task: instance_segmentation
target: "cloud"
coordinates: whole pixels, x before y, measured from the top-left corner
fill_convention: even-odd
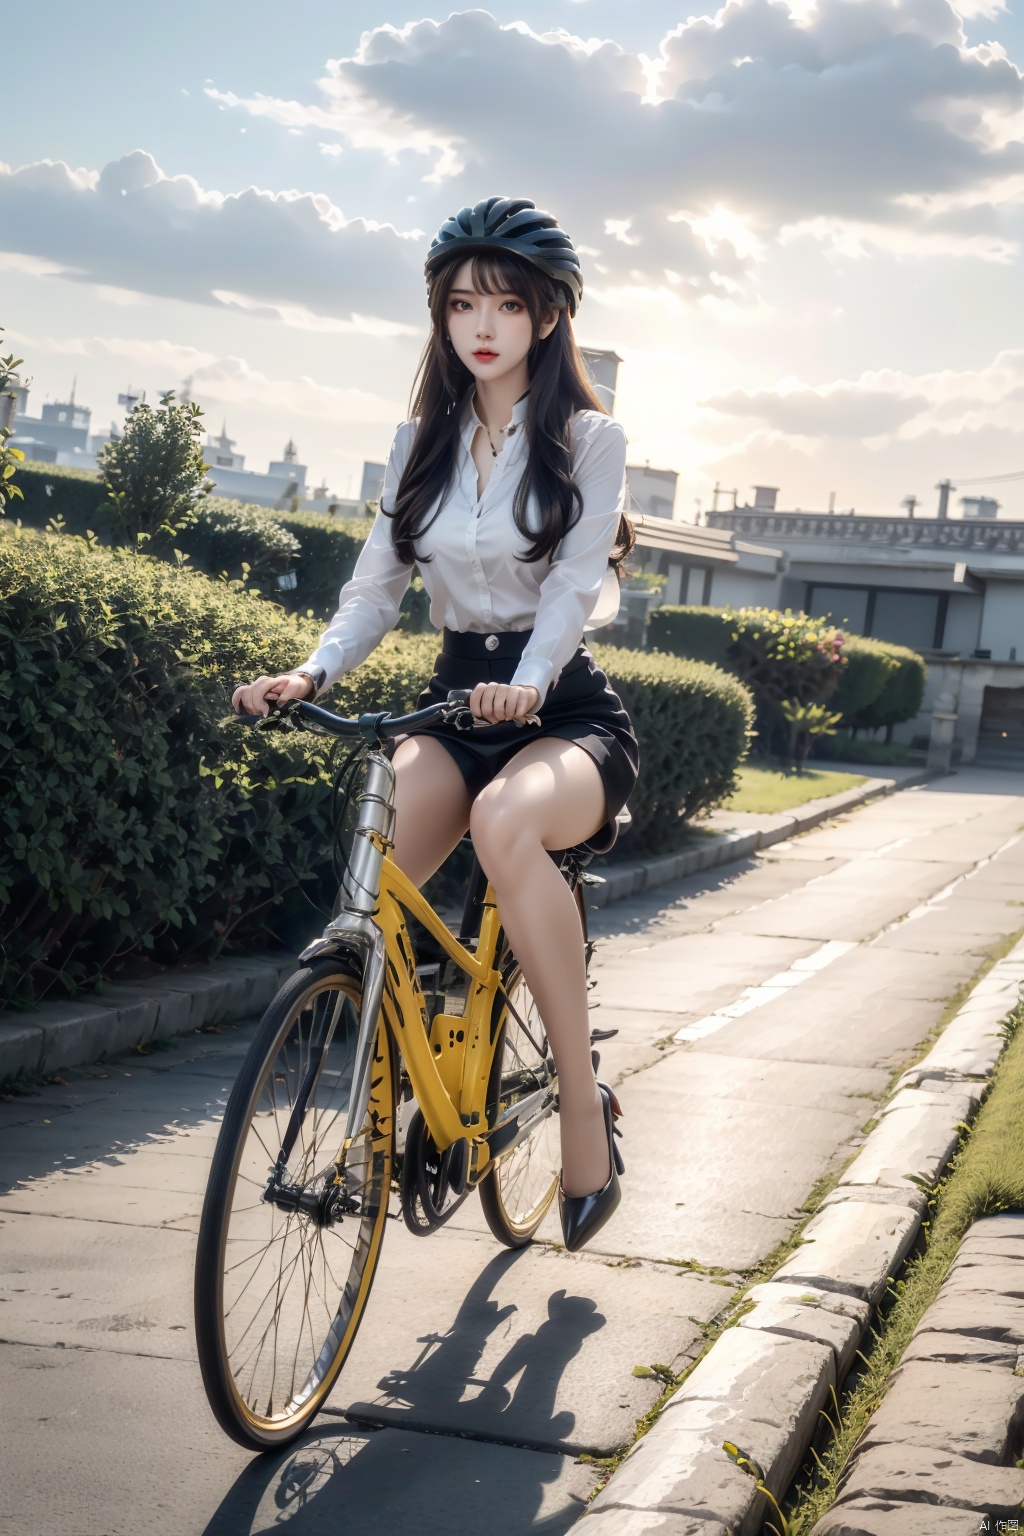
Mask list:
[[[873,237],[905,254],[960,254],[1003,261],[1014,244],[1006,237],[979,238],[967,203],[998,205],[1024,167],[1024,81],[1019,70],[995,46],[967,47],[959,13],[945,0],[823,0],[803,17],[778,0],[730,0],[713,16],[695,17],[667,34],[654,67],[613,43],[586,42],[562,30],[538,34],[521,22],[503,26],[482,10],[366,32],[355,55],[333,61],[309,104],[211,91],[223,104],[286,124],[333,131],[342,144],[376,149],[403,164],[419,161],[426,183],[446,191],[444,210],[492,190],[527,191],[553,210],[617,280],[659,281],[666,267],[684,274],[696,294],[752,271],[764,245],[792,227],[832,245],[838,228],[849,223],[862,250]],[[941,227],[931,201],[946,199]]]
[[[987,368],[976,370],[951,370],[915,375],[893,370],[871,371],[854,381],[840,380],[816,388],[790,378],[765,389],[728,391],[702,400],[701,407],[720,416],[755,424],[753,438],[747,428],[745,446],[764,432],[792,439],[811,439],[824,443],[856,438],[878,443],[910,442],[936,433],[947,438],[991,428],[1011,433],[1024,433],[1024,350],[1010,350],[1000,353]]]
[[[285,412],[294,419],[326,421],[345,426],[396,426],[403,413],[401,404],[360,388],[331,386],[304,375],[297,378],[274,376],[252,367],[245,359],[159,339],[88,337],[51,338],[29,336],[12,330],[9,337],[32,356],[70,357],[97,361],[112,359],[132,363],[136,379],[142,374],[151,394],[190,379],[192,395],[205,406],[239,407],[279,414]]]
[[[0,164],[0,239],[19,261],[58,265],[63,276],[118,289],[211,304],[222,289],[257,304],[292,306],[357,324],[352,317],[379,314],[410,323],[422,323],[424,313],[420,281],[423,240],[361,218],[347,219],[325,194],[262,191],[254,187],[228,195],[202,188],[191,176],[166,177],[150,154],[137,150],[95,172],[75,171],[62,162],[41,162],[16,170]]]

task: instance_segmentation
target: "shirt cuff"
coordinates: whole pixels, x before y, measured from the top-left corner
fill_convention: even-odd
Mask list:
[[[551,663],[540,658],[530,658],[526,657],[519,662],[511,682],[511,686],[532,686],[538,690],[540,704],[543,704],[555,679],[555,669]]]
[[[295,670],[313,676],[323,673],[323,680],[317,688],[318,695],[334,684],[344,672],[343,667],[332,672],[332,668],[328,664],[328,660],[336,662],[337,658],[324,656],[322,647],[298,666]]]

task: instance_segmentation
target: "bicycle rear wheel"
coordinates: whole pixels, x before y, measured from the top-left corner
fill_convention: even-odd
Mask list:
[[[551,1113],[538,1121],[528,1136],[508,1153],[501,1155],[479,1185],[482,1209],[492,1234],[510,1249],[527,1246],[541,1224],[557,1193],[561,1164],[558,1115]],[[503,975],[503,992],[495,999],[498,1031],[488,1097],[488,1122],[492,1125],[503,1111],[547,1082],[557,1086],[547,1037],[534,998],[517,962],[511,957]]]
[[[200,1365],[211,1407],[224,1430],[242,1445],[262,1450],[283,1446],[302,1432],[325,1402],[355,1338],[376,1268],[386,1217],[394,1149],[395,1077],[392,1049],[382,1017],[378,1026],[370,1102],[361,1127],[346,1126],[361,995],[360,978],[338,958],[326,958],[296,971],[268,1008],[230,1096],[212,1164],[201,1221],[195,1273],[195,1321]],[[281,1176],[272,1178],[289,1128],[295,1138]],[[340,1179],[335,1162],[347,1134],[352,1138]]]

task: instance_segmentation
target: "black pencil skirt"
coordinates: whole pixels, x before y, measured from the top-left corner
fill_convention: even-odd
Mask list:
[[[540,727],[504,723],[463,733],[440,723],[417,733],[434,736],[444,745],[459,766],[472,799],[529,742],[545,735],[575,742],[595,760],[605,788],[607,820],[586,846],[595,852],[605,852],[615,842],[615,820],[637,781],[640,752],[629,716],[586,647],[581,645],[538,710]],[[430,684],[417,701],[418,709],[444,700],[452,689],[471,689],[481,682],[510,683],[532,631],[506,632],[490,636],[446,630]]]

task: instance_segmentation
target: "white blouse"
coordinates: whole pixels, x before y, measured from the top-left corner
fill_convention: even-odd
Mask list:
[[[513,521],[513,497],[527,462],[526,397],[514,407],[512,422],[482,495],[477,495],[478,474],[470,449],[480,423],[472,397],[465,408],[452,485],[439,515],[416,545],[429,558],[417,567],[430,600],[430,622],[438,629],[480,633],[533,630],[511,681],[516,685],[536,687],[542,700],[580,644],[586,622],[597,604],[626,496],[624,429],[615,419],[595,411],[578,412],[572,422],[572,476],[582,495],[582,514],[551,557],[530,563],[522,558],[529,546]],[[342,587],[338,608],[313,655],[302,665],[304,670],[325,669],[327,686],[361,663],[394,625],[414,569],[398,560],[392,541],[392,521],[380,511],[357,561],[351,579]],[[392,509],[418,424],[410,420],[398,428],[387,463],[380,506]],[[526,515],[532,527],[536,505],[531,493]]]

